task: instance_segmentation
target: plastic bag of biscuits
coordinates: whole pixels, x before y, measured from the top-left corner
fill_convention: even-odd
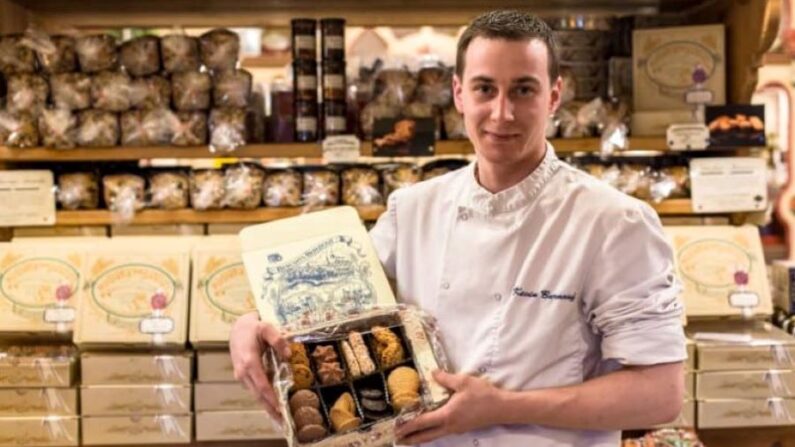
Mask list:
[[[252,90],[252,76],[247,70],[230,70],[216,73],[213,76],[213,96],[214,106],[219,107],[229,107],[244,108],[248,106]]]
[[[25,43],[24,36],[20,34],[16,34],[0,37],[0,72],[4,74],[21,73],[33,73],[36,69],[36,61],[34,51]]]
[[[384,200],[381,193],[379,172],[374,168],[367,165],[346,166],[342,171],[341,175],[342,185],[342,202],[346,205],[356,206],[377,205],[383,204]]]
[[[46,105],[49,92],[49,86],[46,80],[41,76],[33,74],[13,74],[6,77],[7,87],[7,96],[6,101],[7,109],[12,112],[22,112],[37,113],[43,109]]]
[[[335,168],[324,166],[306,166],[302,168],[303,198],[304,205],[308,207],[331,206],[339,204],[340,194],[340,176]]]
[[[97,147],[107,147],[117,145],[119,140],[119,121],[116,113],[99,110],[90,109],[78,112],[78,125],[77,140],[78,146]]]
[[[240,209],[250,209],[257,208],[260,204],[262,200],[262,192],[264,176],[264,171],[260,167],[250,163],[242,163],[240,164],[227,167],[225,173],[224,190],[225,192],[223,202],[224,207]]]
[[[384,163],[375,167],[380,171],[383,182],[384,197],[388,198],[395,190],[415,184],[421,181],[422,177],[419,167],[410,163]]]
[[[206,110],[210,108],[210,104],[212,83],[209,73],[188,71],[173,74],[171,78],[172,83],[171,88],[174,108],[181,111],[185,111]]]
[[[193,112],[174,112],[170,118],[171,130],[171,144],[177,146],[196,146],[203,145],[207,143],[208,128],[207,123],[207,113],[200,111]]]
[[[23,112],[15,113],[4,111],[0,111],[0,141],[8,147],[17,148],[28,148],[37,146],[39,143],[39,136],[37,118],[32,114]]]
[[[233,70],[236,66],[240,47],[239,36],[235,33],[226,29],[214,29],[203,34],[200,38],[200,52],[202,63],[209,69],[215,71],[222,71]]]
[[[59,175],[57,182],[57,200],[61,207],[66,210],[89,209],[97,209],[99,205],[99,183],[97,175],[92,172],[73,172]]]
[[[105,71],[92,76],[91,91],[92,104],[95,109],[117,112],[123,112],[131,108],[130,95],[131,80],[128,75],[122,72]]]
[[[38,126],[42,145],[46,147],[60,149],[67,149],[74,148],[77,143],[77,117],[72,111],[65,109],[47,109],[42,111],[38,118]]]
[[[120,48],[120,60],[122,65],[129,74],[133,76],[144,76],[157,73],[160,69],[160,42],[158,37],[154,36],[142,36],[130,40],[123,43]]]
[[[191,172],[190,177],[190,200],[192,208],[200,211],[223,208],[225,193],[225,178],[224,171],[219,169],[199,169]]]
[[[130,83],[130,106],[133,108],[143,109],[160,108],[169,108],[171,99],[171,84],[166,78],[156,75],[151,76],[133,78]]]
[[[105,175],[102,179],[102,186],[105,205],[112,212],[117,220],[126,221],[131,220],[135,212],[143,209],[146,203],[145,201],[146,183],[143,177],[135,174],[127,173]]]
[[[149,205],[153,208],[169,210],[187,208],[189,204],[190,181],[188,176],[185,172],[177,171],[162,171],[158,172],[152,172],[149,177]]]
[[[248,135],[246,115],[246,110],[242,108],[215,108],[210,113],[208,123],[210,148],[211,152],[230,152],[246,144],[248,139]]]
[[[58,73],[50,76],[50,87],[52,102],[56,108],[72,110],[82,110],[91,107],[91,80],[90,76],[83,73]]]
[[[78,37],[75,46],[81,71],[85,73],[94,73],[102,71],[116,69],[118,65],[118,53],[116,40],[113,36],[106,34],[97,34]]]
[[[33,47],[35,51],[37,61],[43,72],[51,74],[73,72],[77,70],[77,56],[75,47],[76,43],[73,37],[62,35],[56,35],[50,36],[43,32],[37,32],[33,37],[34,43]]]
[[[267,170],[263,186],[263,200],[265,205],[269,207],[296,207],[301,205],[302,191],[302,176],[300,172],[292,169],[282,169],[278,170]]]
[[[173,73],[198,70],[200,66],[199,43],[197,38],[189,36],[177,34],[162,36],[160,43],[163,69],[168,73]]]

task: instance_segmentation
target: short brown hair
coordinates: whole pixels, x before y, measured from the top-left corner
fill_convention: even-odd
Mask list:
[[[460,78],[463,76],[466,52],[471,42],[477,37],[481,37],[489,39],[502,39],[512,41],[516,41],[538,39],[545,44],[548,54],[548,71],[551,83],[555,82],[559,75],[559,67],[556,41],[553,33],[549,26],[542,20],[534,15],[514,10],[499,10],[486,13],[479,16],[470,23],[461,36],[457,44],[456,67],[456,73]]]

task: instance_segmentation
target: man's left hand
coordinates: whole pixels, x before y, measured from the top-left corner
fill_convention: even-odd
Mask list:
[[[452,395],[446,404],[436,410],[422,414],[406,423],[397,427],[396,436],[400,445],[412,445],[429,442],[444,436],[451,434],[463,433],[496,424],[496,418],[499,413],[498,409],[500,389],[483,378],[462,374],[452,374],[442,371],[434,371],[434,378],[438,383],[451,391]]]

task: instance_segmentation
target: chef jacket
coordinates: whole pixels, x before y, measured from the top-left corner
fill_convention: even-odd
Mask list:
[[[476,164],[395,192],[389,197],[387,209],[370,232],[379,257],[388,275],[396,281],[399,300],[417,306],[437,319],[442,341],[454,372],[481,375],[505,390],[528,390],[575,385],[628,365],[651,365],[685,360],[685,340],[681,320],[682,306],[678,297],[681,287],[675,276],[672,250],[663,233],[658,216],[651,207],[558,160],[550,144],[540,165],[518,184],[496,194],[486,190],[476,181]],[[506,425],[445,437],[428,445],[435,446],[556,447],[561,446],[614,447],[620,444],[619,431],[567,430],[534,425]]]

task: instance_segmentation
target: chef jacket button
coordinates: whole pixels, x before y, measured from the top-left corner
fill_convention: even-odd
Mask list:
[[[441,284],[442,289],[444,289],[446,290],[450,288],[450,286],[449,282],[445,281]]]
[[[475,438],[474,440],[473,438],[473,445],[475,446],[479,446],[479,440]]]
[[[478,373],[483,374],[485,374],[487,372],[487,368],[485,367],[481,367],[478,369]]]
[[[493,297],[496,301],[500,301],[502,297],[503,296],[499,293],[495,293],[493,296]]]

